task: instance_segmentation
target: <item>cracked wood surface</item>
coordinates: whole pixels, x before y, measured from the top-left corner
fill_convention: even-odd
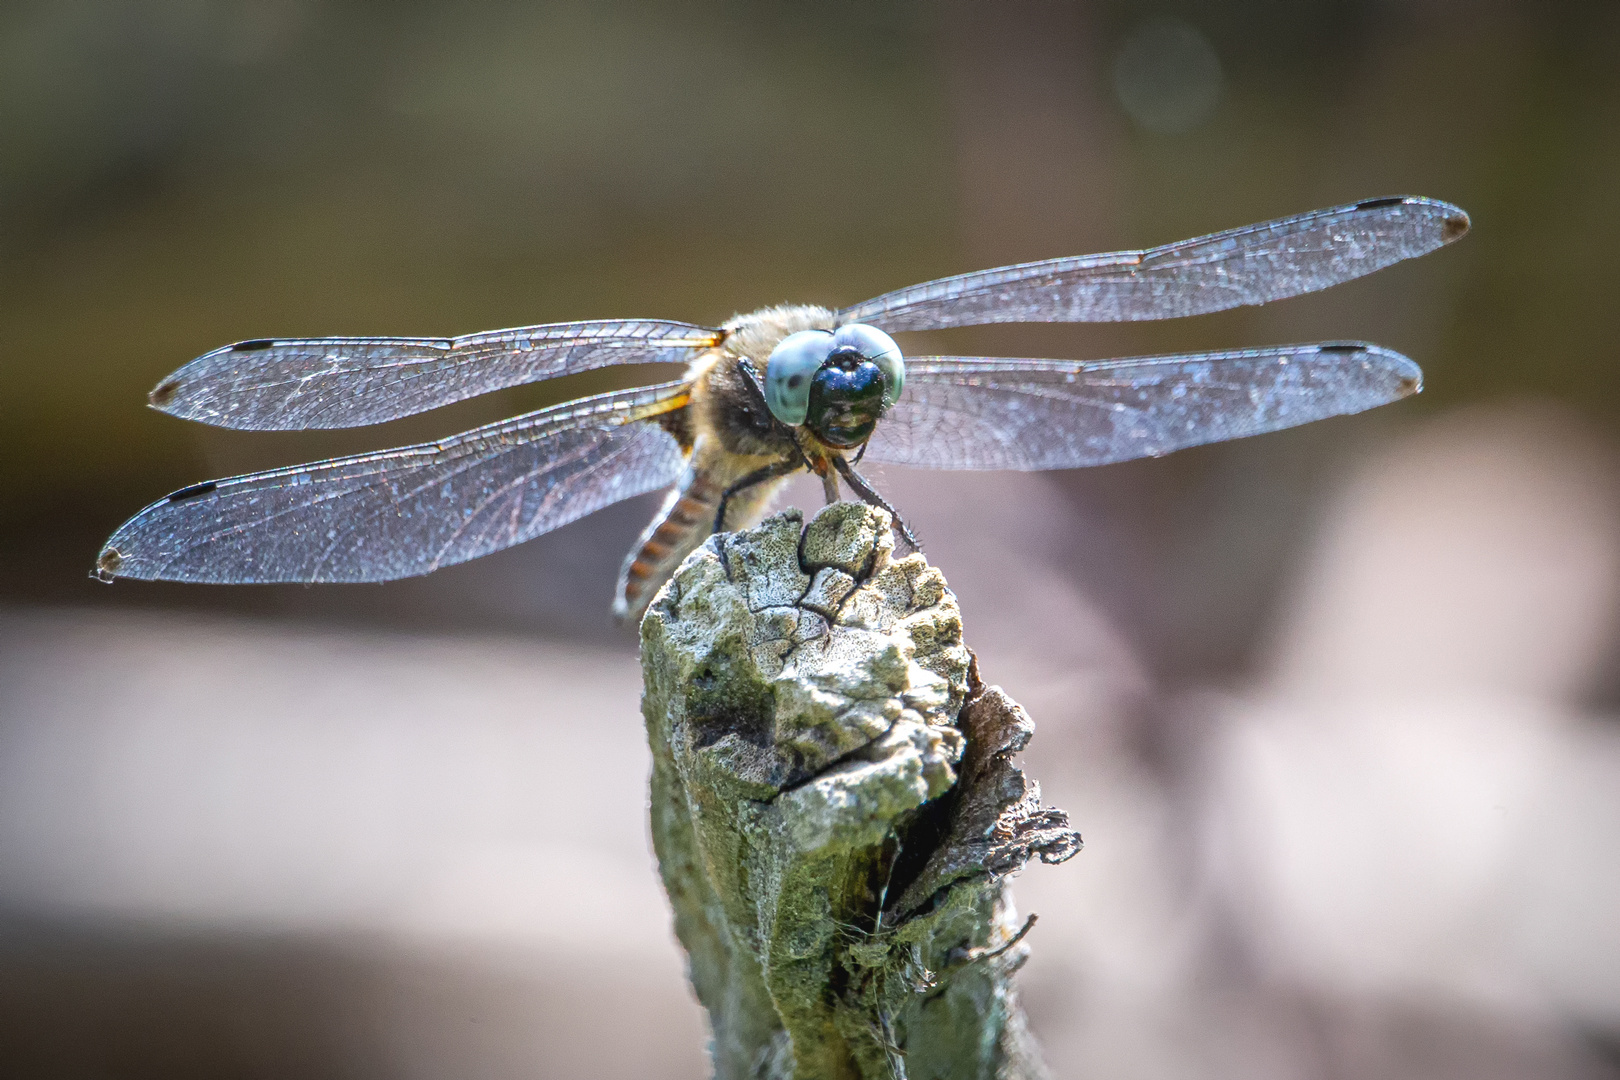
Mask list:
[[[651,786],[652,835],[693,985],[710,1018],[715,1073],[721,1078],[1030,1078],[1043,1075],[1010,979],[1028,954],[1005,881],[1031,857],[1059,863],[1081,843],[1061,811],[1040,806],[1038,787],[1010,763],[1034,732],[1027,714],[998,688],[983,686],[962,636],[960,611],[941,574],[918,555],[895,559],[888,514],[855,502],[824,508],[807,527],[794,509],[749,531],[712,537],[681,566],[642,622],[643,707],[654,758]]]

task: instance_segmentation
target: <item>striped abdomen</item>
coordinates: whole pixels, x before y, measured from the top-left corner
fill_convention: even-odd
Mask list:
[[[685,558],[711,535],[722,489],[706,472],[694,472],[686,485],[673,491],[622,567],[613,611],[619,619],[638,619],[657,591]]]

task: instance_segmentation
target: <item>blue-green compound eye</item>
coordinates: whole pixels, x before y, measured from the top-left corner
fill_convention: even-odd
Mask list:
[[[849,324],[839,328],[833,335],[833,349],[852,347],[864,357],[873,361],[883,373],[885,382],[883,405],[885,410],[894,405],[901,395],[905,377],[904,362],[898,346],[890,336],[880,330],[864,324]]]
[[[780,422],[795,426],[803,424],[807,415],[812,379],[834,349],[834,334],[821,330],[806,330],[789,335],[776,346],[768,359],[764,381],[765,398],[771,412]]]

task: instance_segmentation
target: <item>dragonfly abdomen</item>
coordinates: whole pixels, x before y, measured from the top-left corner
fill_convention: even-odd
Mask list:
[[[687,485],[673,490],[624,563],[614,604],[614,614],[621,619],[638,618],[658,589],[685,557],[698,547],[712,532],[722,488],[707,472],[696,471]]]
[[[698,548],[713,532],[723,493],[769,460],[711,453],[700,444],[687,481],[672,491],[623,564],[613,609],[620,620],[638,620],[662,584],[669,579],[685,557]],[[753,523],[767,510],[788,479],[780,475],[736,489],[726,499],[725,529],[737,529]]]

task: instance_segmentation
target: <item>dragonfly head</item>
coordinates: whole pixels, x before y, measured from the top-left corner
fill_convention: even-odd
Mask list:
[[[835,349],[811,380],[805,423],[812,433],[830,446],[846,449],[858,446],[870,437],[884,409],[885,383],[883,373],[876,363],[851,348]]]
[[[880,416],[898,400],[904,383],[904,363],[898,347],[886,333],[864,324],[849,324],[831,332],[820,330],[801,331],[784,338],[770,354],[764,381],[767,403],[774,417],[788,425],[803,425],[824,442],[841,450],[861,445],[870,437]]]

